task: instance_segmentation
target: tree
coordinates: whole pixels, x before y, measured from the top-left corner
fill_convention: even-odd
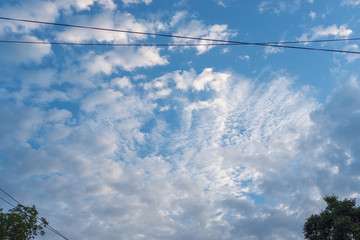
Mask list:
[[[342,201],[339,201],[337,196],[326,196],[323,198],[327,204],[327,208],[317,215],[311,215],[306,221],[303,227],[303,230],[305,238],[311,240],[360,240],[360,207],[356,207],[356,199],[346,199]]]
[[[37,218],[38,212],[34,206],[30,207],[26,207],[20,204],[15,207],[9,210],[8,213],[2,213],[3,209],[0,209],[0,240],[28,240],[33,239],[39,234],[43,236],[45,233],[43,229],[49,225],[45,218]]]

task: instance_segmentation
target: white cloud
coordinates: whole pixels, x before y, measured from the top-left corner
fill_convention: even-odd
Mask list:
[[[176,88],[186,91],[188,90],[189,86],[191,86],[191,85],[194,80],[196,76],[196,74],[194,70],[192,69],[189,71],[176,71],[172,73],[169,73],[163,76],[163,78],[170,79],[172,79],[176,84]]]
[[[121,0],[123,3],[127,5],[128,4],[132,4],[145,3],[147,5],[151,3],[153,1],[151,0]]]
[[[246,61],[250,61],[250,56],[246,55],[242,56],[239,56],[240,59]]]
[[[155,106],[149,103],[143,101],[135,95],[122,94],[124,93],[110,89],[102,89],[104,90],[94,91],[83,99],[81,105],[81,109],[86,112],[87,116],[93,116],[89,123],[94,125],[95,128],[101,122],[101,127],[110,128],[115,124],[114,134],[118,132],[124,139],[122,144],[126,143],[126,147],[134,147],[135,141],[140,143],[144,141],[144,135],[140,130],[142,123],[151,113]]]
[[[21,2],[15,5],[5,5],[5,7],[0,8],[0,15],[6,17],[12,17],[16,16],[17,18],[30,19],[41,21],[47,21],[54,22],[59,15],[59,10],[55,3],[51,2],[38,0],[39,1],[27,1]],[[5,33],[12,32],[19,34],[29,34],[32,30],[40,28],[44,28],[44,25],[36,24],[2,20],[0,23],[0,36],[4,36]]]
[[[266,46],[264,50],[266,56],[268,55],[280,53],[284,51],[284,49],[280,47],[278,47]]]
[[[213,69],[209,68],[203,70],[203,72],[199,75],[194,80],[192,84],[193,88],[198,91],[204,90],[207,88],[213,89],[217,91],[219,91],[223,89],[227,83],[230,76],[230,74],[224,73],[215,73],[214,74]]]
[[[278,15],[283,12],[293,13],[298,10],[303,2],[300,0],[282,1],[284,0],[270,0],[268,1],[264,1],[259,4],[258,9],[260,13],[269,12],[271,12]],[[311,0],[309,1],[311,4]]]
[[[223,0],[214,0],[217,4],[223,7],[226,7],[225,2],[224,4]]]
[[[114,72],[116,72],[116,68],[120,68],[128,71],[132,71],[137,68],[152,67],[158,65],[165,65],[169,62],[159,54],[160,49],[152,47],[142,47],[140,48],[135,48],[117,49],[113,51],[109,51],[99,55],[99,54],[90,53],[84,57],[85,62],[84,66],[86,70],[93,74],[102,73],[109,75]]]
[[[87,99],[83,101],[82,107],[85,111],[89,112],[94,111],[98,108],[102,108],[106,106],[103,105],[109,106],[108,105],[113,103],[116,104],[123,96],[124,95],[120,92],[108,89],[109,90],[98,91],[87,97]]]
[[[346,60],[350,63],[353,62],[358,59],[360,59],[360,58],[359,54],[348,54],[345,56]],[[352,44],[347,46],[344,48],[344,50],[349,51],[353,51],[358,52],[359,50],[359,46],[356,44]]]
[[[73,7],[78,11],[85,11],[83,10],[89,11],[93,5],[97,4],[103,8],[112,10],[116,9],[116,5],[113,0],[74,0],[76,1],[70,0],[56,0],[55,3],[60,9],[65,9],[63,10],[70,11],[71,9],[71,7]]]
[[[234,0],[212,0],[215,2],[220,6],[225,8],[225,6],[226,8],[228,4],[232,1]]]
[[[57,100],[58,101],[65,101],[65,102],[69,100],[69,98],[65,92],[57,90],[49,90],[47,91],[41,90],[37,92],[35,96],[31,96],[33,97],[32,100],[37,103],[44,103],[42,104],[50,103]]]
[[[15,181],[22,182],[26,177],[42,196],[38,203],[41,211],[48,211],[46,217],[57,225],[70,238],[82,237],[85,232],[89,239],[111,239],[120,237],[134,239],[144,236],[149,239],[235,239],[270,236],[276,240],[284,236],[299,240],[301,233],[294,232],[317,204],[317,200],[309,197],[323,195],[323,185],[317,185],[306,174],[319,168],[309,162],[310,156],[326,143],[321,141],[328,136],[313,139],[316,144],[301,141],[313,138],[334,122],[325,120],[321,111],[311,117],[311,112],[318,108],[317,103],[308,95],[307,88],[293,89],[292,80],[285,76],[275,75],[269,83],[258,84],[252,80],[226,72],[217,72],[207,67],[198,74],[193,70],[168,73],[149,82],[145,78],[132,82],[133,87],[129,89],[129,79],[125,77],[111,78],[108,85],[102,83],[82,95],[78,121],[69,110],[55,108],[45,113],[38,109],[2,105],[0,121],[3,130],[7,130],[1,139],[1,151],[13,150],[2,166],[6,167],[6,176],[10,177],[15,168],[17,177]],[[158,107],[147,95],[139,96],[134,89],[148,82],[147,90],[162,91],[170,87],[174,94],[168,95],[163,107]],[[329,176],[341,175],[344,166],[329,161]],[[178,126],[167,125],[165,116],[169,112],[177,112],[172,118],[179,118]],[[197,90],[216,89],[204,100],[197,99]],[[48,201],[62,209],[61,213],[52,214],[47,206]],[[257,200],[264,194],[276,202],[274,206],[264,200]],[[349,107],[349,117],[356,113],[356,105]],[[322,111],[330,116],[344,115],[346,111],[342,113]],[[259,231],[254,225],[259,222],[265,226]],[[337,102],[340,98],[334,98],[326,108]],[[341,96],[356,96],[356,90],[351,94],[341,94]],[[161,147],[165,147],[169,154],[162,154]],[[323,160],[322,153],[317,151],[317,156]],[[12,143],[22,143],[23,149]],[[329,134],[337,132],[331,127]],[[354,132],[348,137],[357,137]],[[33,148],[28,142],[38,145]],[[333,171],[338,166],[338,175]],[[69,226],[76,224],[74,231]],[[306,169],[298,172],[293,169]],[[304,155],[307,160],[300,161]],[[306,205],[298,205],[299,201]]]
[[[214,39],[227,40],[231,37],[236,35],[234,31],[228,29],[227,25],[221,25],[217,24],[210,26],[206,26],[202,21],[196,20],[184,12],[177,12],[173,18],[171,24],[176,30],[174,35],[194,37],[197,38],[203,38]],[[196,43],[205,44],[210,42],[208,41],[202,41],[187,39],[183,39],[175,38],[174,43]],[[202,54],[208,51],[215,46],[196,46],[197,52],[198,54]]]
[[[360,4],[360,0],[343,0],[342,3],[342,5],[345,5],[356,6]]]
[[[2,117],[0,118],[1,124],[1,140],[2,144],[1,149],[4,149],[11,146],[16,143],[18,145],[22,147],[29,147],[28,141],[32,138],[34,133],[37,132],[43,123],[44,113],[37,108],[26,108],[20,104],[17,105],[1,104],[1,110],[0,110]]]
[[[129,79],[130,78],[124,77],[120,78],[118,77],[116,78],[111,81],[111,85],[114,87],[125,88],[132,88],[133,86]]]
[[[76,9],[80,11],[85,10],[90,10],[91,6],[98,2],[99,5],[103,5],[106,8],[111,9],[115,9],[116,7],[115,3],[111,0],[76,0],[73,4],[76,8]]]
[[[72,115],[68,110],[62,109],[58,109],[54,108],[56,109],[50,109],[47,113],[48,115],[47,120],[50,122],[54,122],[58,123],[59,122],[63,123],[68,120],[71,119]]]
[[[174,27],[175,26],[185,19],[188,15],[189,14],[185,11],[180,11],[176,12],[172,18],[171,23],[170,21],[170,26]]]
[[[33,46],[33,50],[26,49],[16,50],[25,57],[16,63],[34,63],[36,69],[17,72],[20,67],[28,69],[29,65],[19,65],[1,80],[0,99],[0,175],[4,185],[12,189],[25,204],[35,204],[50,223],[70,239],[245,239],[302,239],[300,228],[306,217],[323,207],[319,201],[321,196],[335,192],[344,197],[357,196],[359,175],[360,143],[360,90],[358,81],[355,76],[339,85],[322,107],[314,98],[310,88],[282,73],[267,72],[251,79],[234,73],[205,66],[200,69],[168,71],[161,67],[154,69],[139,69],[168,64],[169,57],[161,56],[158,48],[97,49],[84,53],[87,49],[61,48],[70,56],[52,55],[51,47],[43,49]],[[156,26],[156,21],[142,21],[128,14],[113,15],[108,13],[95,15],[94,19],[101,20],[104,27],[120,27],[127,24],[131,30],[150,31],[165,27],[191,35],[227,38],[232,36],[226,25],[207,25],[184,12],[177,12],[170,23]],[[114,41],[133,42],[146,38],[70,31],[68,36],[59,34],[64,40],[83,41]],[[309,39],[330,36],[346,36],[351,33],[347,26],[316,27],[305,36]],[[65,18],[71,11],[86,11],[96,5],[110,12],[112,1],[77,1],[63,12]],[[35,28],[22,29],[14,25],[14,31],[26,35],[22,39],[37,39],[26,36]],[[92,18],[73,17],[79,24],[96,23]],[[55,57],[45,65],[40,64],[46,56]],[[198,53],[205,53],[209,48],[197,48]],[[285,3],[284,10],[291,10],[290,3]],[[14,58],[8,51],[2,58]],[[348,45],[347,49],[357,49],[358,45]],[[142,1],[123,1],[128,5]],[[239,58],[248,61],[251,57],[244,55]],[[349,54],[347,61],[356,61]],[[266,48],[268,55],[275,49]],[[47,233],[50,240],[57,237]],[[279,3],[271,0],[268,6]],[[54,11],[48,16],[57,16]],[[174,68],[181,69],[181,63]],[[28,186],[37,191],[29,191]]]
[[[132,15],[128,13],[120,13],[114,14],[107,12],[96,15],[88,16],[80,16],[73,20],[74,24],[79,25],[83,25],[103,28],[124,30],[125,31],[148,32],[155,32],[162,28],[162,23],[156,21],[152,22],[147,22],[141,19],[137,19]],[[129,34],[117,32],[107,31],[92,31],[87,29],[69,28],[64,31],[56,34],[56,38],[59,40],[64,41],[80,43],[83,42],[89,42],[95,40],[100,42],[123,43],[129,43],[137,41],[135,40],[146,39],[147,36],[139,34]]]
[[[19,44],[0,44],[0,50],[2,53],[0,56],[0,61],[5,62],[10,62],[19,64],[22,63],[41,63],[42,59],[52,53],[50,45],[39,45]],[[23,41],[39,41],[41,40],[33,36],[25,36],[20,39]]]
[[[322,38],[328,37],[329,36],[346,37],[350,36],[353,32],[350,28],[349,30],[346,25],[340,25],[339,27],[335,24],[327,27],[319,26],[313,27],[308,33],[304,33],[299,39],[300,40],[304,40],[304,41],[308,40],[312,40]]]
[[[315,12],[311,11],[310,10],[309,17],[314,20],[317,16]]]
[[[161,112],[166,111],[168,111],[170,108],[170,106],[166,105],[168,106],[160,107],[159,111]]]
[[[168,88],[166,89],[162,89],[148,94],[148,97],[151,99],[155,99],[164,98],[170,95],[172,91],[172,90]]]
[[[37,0],[33,1],[20,2],[16,4],[6,4],[0,8],[0,16],[12,18],[16,16],[16,18],[33,20],[54,22],[59,15],[60,11],[54,2]],[[40,63],[43,57],[49,55],[51,52],[51,46],[49,45],[12,44],[6,44],[2,43],[0,47],[1,54],[0,59],[14,63]],[[8,40],[33,41],[47,41],[47,39],[42,39],[36,36],[33,32],[35,30],[39,30],[47,28],[47,26],[41,24],[27,23],[23,22],[2,20],[0,23],[0,37],[4,38],[6,36]]]
[[[321,163],[312,170],[311,177],[317,180],[321,195],[330,194],[335,192],[343,198],[356,191],[356,183],[352,180],[358,177],[357,167],[359,159],[358,142],[359,134],[358,127],[359,111],[360,107],[358,103],[360,94],[358,81],[355,77],[351,77],[348,82],[340,84],[322,108],[312,114],[312,120],[314,124],[311,135],[303,143],[302,147],[305,149],[312,149],[313,153],[305,158],[307,162],[311,161]],[[325,178],[326,181],[320,180]]]
[[[170,81],[176,83],[176,88],[186,92],[190,88],[197,91],[206,91],[211,90],[220,91],[227,87],[226,86],[228,82],[231,75],[228,73],[214,72],[212,68],[206,68],[198,76],[192,68],[190,71],[175,71],[171,73],[168,73],[154,80],[153,82],[145,84],[144,87],[147,91],[150,87],[162,89],[168,85]]]

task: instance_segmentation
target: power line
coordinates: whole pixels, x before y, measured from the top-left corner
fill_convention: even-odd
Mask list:
[[[8,201],[1,197],[0,198],[0,199],[13,207],[17,207],[16,206]]]
[[[162,43],[86,43],[64,42],[54,42],[36,41],[32,41],[10,40],[0,40],[0,43],[9,43],[30,44],[34,44],[55,45],[75,45],[82,46],[114,46],[135,47],[143,47],[141,46],[150,47],[177,47],[196,46],[221,46],[238,45],[240,44],[226,43],[186,43],[182,44]]]
[[[49,224],[45,227],[47,228],[54,233],[59,236],[65,239],[65,240],[69,240],[69,239],[65,237],[65,236],[55,229],[50,225]],[[23,205],[8,193],[0,187],[0,191],[1,191],[14,201],[19,205],[23,206],[25,205]],[[0,199],[7,203],[13,207],[14,207],[16,206],[12,204],[6,200],[1,197],[0,198]],[[36,216],[37,220],[39,220],[38,216],[37,218]]]
[[[207,38],[203,38],[177,35],[153,33],[136,31],[126,30],[107,28],[87,26],[81,25],[69,24],[41,21],[25,19],[14,18],[4,17],[0,17],[0,19],[5,20],[32,23],[50,25],[66,27],[79,28],[95,30],[106,31],[134,34],[135,34],[164,37],[175,38],[194,40],[210,41],[227,43],[244,44],[246,45],[251,44],[259,44],[263,45],[270,44],[287,44],[310,43],[329,42],[342,41],[356,41],[360,40],[360,38],[352,38],[332,39],[312,40],[290,41],[268,42],[254,42],[232,41],[224,40]]]
[[[189,46],[234,46],[245,45],[241,43],[237,44],[238,43],[205,43],[203,44],[199,43],[189,44],[183,43],[185,44],[174,44],[168,43],[170,44],[144,43],[145,44],[140,43],[136,44],[136,43],[125,44],[117,43],[85,43],[63,42],[54,42],[32,41],[8,40],[0,40],[0,43],[28,44],[51,45],[62,45],[85,46],[102,46],[125,47],[177,47],[184,46],[182,47]],[[339,49],[316,48],[308,47],[292,46],[284,45],[256,43],[249,43],[246,45],[259,45],[269,47],[273,47],[293,49],[306,50],[321,51],[338,53],[355,54],[360,54],[360,51],[338,50]]]
[[[54,233],[59,236],[67,240],[70,240],[67,238],[58,231],[52,227],[52,226],[48,224],[46,227],[47,228]],[[19,205],[23,206],[25,205],[23,205],[13,197],[0,187],[0,190],[4,193]],[[4,199],[0,197],[0,199],[7,203],[13,207],[14,207],[16,206],[12,204]],[[39,220],[38,216],[37,218],[36,216],[37,220]]]
[[[286,41],[272,42],[268,42],[271,44],[298,44],[315,43],[333,42],[350,41],[359,41],[360,39],[360,38],[340,38],[336,39],[328,39],[310,40],[306,40],[290,41]]]
[[[49,225],[45,227],[47,228],[56,234],[66,239],[68,238],[65,237],[60,233],[52,227]],[[0,200],[4,201],[6,203],[15,208],[16,206],[8,201],[1,197],[0,196]],[[37,220],[40,220],[38,219],[40,218],[36,217]],[[22,206],[24,205],[20,204],[18,204]]]
[[[163,37],[185,39],[189,40],[208,41],[238,45],[248,45],[263,46],[283,48],[306,50],[324,51],[329,52],[345,53],[360,54],[360,52],[355,51],[351,51],[332,49],[317,48],[305,47],[292,46],[284,45],[282,44],[288,44],[311,43],[327,42],[344,41],[351,41],[360,40],[360,38],[345,38],[341,39],[319,40],[293,41],[267,42],[253,42],[235,41],[231,41],[218,39],[204,38],[166,34],[153,33],[136,31],[124,30],[108,28],[95,27],[80,25],[69,24],[49,22],[33,20],[16,18],[0,17],[1,20],[17,21],[31,23],[50,25],[66,27],[78,28],[95,30],[115,32],[134,34]],[[76,44],[66,44],[69,45],[76,45]],[[82,44],[77,44],[78,46]],[[162,44],[158,46],[163,46]]]
[[[0,187],[0,191],[2,191],[4,193],[14,201],[18,204],[23,205],[19,202],[4,190]]]

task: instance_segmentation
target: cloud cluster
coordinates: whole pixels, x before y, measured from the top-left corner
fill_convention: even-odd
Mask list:
[[[113,29],[117,29],[125,31],[148,32],[156,32],[161,29],[163,24],[157,21],[151,22],[135,18],[132,14],[124,12],[115,14],[107,12],[99,14],[95,16],[81,16],[73,20],[73,24],[90,26],[102,28]],[[70,28],[56,34],[56,39],[63,41],[73,42],[78,43],[95,41],[99,42],[120,43],[133,43],[138,40],[142,40],[148,38],[144,35],[138,34],[128,34],[119,32],[109,31],[93,31],[86,29]]]
[[[265,56],[271,55],[272,54],[276,54],[284,51],[284,49],[280,47],[276,47],[266,46],[264,50]]]
[[[106,52],[102,54],[90,53],[84,56],[83,60],[83,64],[87,72],[92,74],[103,73],[108,75],[114,72],[116,72],[116,68],[121,68],[128,71],[131,71],[139,67],[152,67],[158,65],[165,65],[169,62],[163,57],[159,55],[159,49],[155,48],[144,47],[136,49],[131,48],[115,50]]]
[[[51,46],[49,45],[29,45],[19,44],[5,45],[0,45],[0,50],[3,54],[0,55],[0,60],[3,64],[8,63],[17,63],[15,64],[24,63],[41,63],[42,59],[52,53]],[[30,36],[24,36],[20,41],[39,41],[38,37]]]
[[[247,236],[266,234],[278,237],[300,222],[287,221],[297,213],[287,201],[280,206],[260,205],[247,195],[278,194],[270,184],[279,184],[278,179],[289,179],[297,142],[310,128],[310,114],[317,106],[313,101],[306,98],[305,89],[298,92],[291,91],[291,79],[275,76],[272,82],[263,86],[252,85],[251,80],[227,73],[217,72],[206,68],[198,74],[193,70],[186,72],[177,71],[156,79],[144,88],[162,90],[174,85],[176,94],[163,96],[177,108],[173,116],[181,119],[177,128],[182,131],[171,130],[166,114],[156,113],[156,105],[161,101],[148,96],[138,97],[134,89],[138,83],[126,79],[128,88],[111,84],[102,86],[102,90],[93,90],[81,97],[80,114],[76,119],[69,110],[61,109],[31,108],[24,106],[11,106],[1,109],[7,118],[1,118],[1,125],[10,132],[2,140],[2,151],[7,156],[3,166],[7,170],[6,179],[13,179],[13,174],[18,174],[17,183],[26,182],[38,190],[42,197],[39,203],[47,205],[48,200],[57,199],[54,204],[62,213],[55,223],[60,226],[77,225],[77,231],[63,228],[71,238],[81,237],[80,233],[88,233],[88,239],[110,239],[120,235],[124,238],[139,239],[145,237],[151,239],[182,239],[186,237],[200,239],[233,239],[242,235]],[[259,233],[249,227],[251,220],[258,222],[288,223],[280,228],[274,226]],[[284,173],[276,179],[271,169],[280,164],[289,166],[282,169]],[[195,95],[207,94],[206,100],[189,99],[188,94],[194,91]],[[24,121],[13,121],[16,116]],[[47,216],[52,218],[54,213],[48,212]],[[285,190],[288,186],[278,185]],[[13,129],[20,129],[16,135]],[[126,81],[119,79],[114,82]]]
[[[237,34],[232,30],[228,29],[228,26],[223,24],[218,24],[207,26],[201,21],[196,19],[184,11],[180,11],[175,14],[172,19],[170,23],[170,27],[175,29],[175,33],[173,35],[190,37],[197,38],[215,39],[222,40],[228,40],[230,36],[231,38]],[[209,43],[209,41],[203,40],[199,41],[199,40],[186,39],[178,38],[174,38],[174,43],[179,44],[183,43],[194,44],[194,43],[205,44]],[[215,46],[196,46],[197,53],[202,54],[208,51]]]
[[[325,38],[329,36],[340,37],[347,37],[349,36],[354,32],[350,29],[346,27],[348,26],[344,25],[338,26],[336,24],[326,27],[320,25],[320,26],[313,27],[308,33],[304,33],[299,39],[300,41],[313,40],[321,38]]]
[[[283,12],[292,13],[298,10],[303,2],[299,0],[286,1],[278,0],[271,0],[269,1],[263,1],[259,4],[258,9],[260,13],[269,12],[271,12],[278,15]],[[308,0],[309,4],[310,3],[314,2],[312,0]]]
[[[181,239],[185,237],[199,239],[234,239],[249,238],[260,239],[267,235],[281,240],[284,236],[300,239],[300,234],[294,230],[299,229],[304,218],[310,213],[320,196],[334,190],[339,191],[336,182],[342,186],[346,183],[348,187],[338,194],[347,193],[351,190],[356,194],[356,174],[353,170],[358,161],[358,146],[353,144],[359,134],[346,129],[354,129],[357,123],[358,106],[350,103],[345,110],[338,102],[357,103],[355,98],[359,95],[357,81],[352,79],[348,86],[337,90],[322,110],[314,100],[307,97],[307,89],[293,91],[291,81],[288,77],[276,76],[270,83],[263,85],[253,85],[249,79],[205,69],[201,73],[176,71],[163,83],[158,79],[150,86],[159,90],[180,82],[182,77],[191,84],[177,85],[177,94],[164,96],[177,110],[167,110],[182,120],[177,128],[182,131],[171,130],[166,114],[156,113],[156,99],[139,97],[133,90],[135,82],[127,81],[127,87],[109,85],[101,90],[95,90],[82,97],[79,117],[75,118],[69,110],[34,108],[18,105],[2,105],[1,127],[9,133],[2,135],[1,143],[3,156],[2,172],[8,186],[27,182],[35,191],[42,211],[71,238],[84,237],[85,232],[89,239],[110,239],[121,236],[126,239]],[[194,89],[200,94],[208,93],[207,100],[194,100],[185,96]],[[47,212],[49,201],[54,201],[53,206],[62,211]],[[7,181],[14,178],[14,174],[20,177],[13,183]],[[349,175],[355,177],[352,183],[347,180]],[[77,226],[75,231],[71,231],[70,225]],[[346,122],[338,116],[346,116]]]
[[[358,0],[343,0],[342,3],[342,5],[345,5],[356,6],[360,4],[360,1]]]
[[[142,3],[142,2],[146,4],[147,5],[151,3],[153,1],[151,0],[122,0],[123,3],[127,5],[128,4],[133,4]]]
[[[302,84],[285,71],[264,70],[243,75],[227,66],[225,70],[204,62],[192,68],[170,65],[174,53],[179,53],[178,49],[160,49],[155,47],[123,48],[89,48],[11,45],[6,47],[1,46],[0,93],[0,178],[11,194],[27,205],[35,204],[52,225],[70,239],[298,239],[302,239],[301,226],[306,218],[322,207],[321,196],[334,193],[344,197],[358,197],[360,143],[360,87],[356,74],[339,84],[323,104],[319,102],[312,87]],[[66,16],[77,24],[97,26],[147,32],[174,31],[176,35],[225,39],[236,35],[224,24],[209,24],[185,11],[175,11],[167,21],[155,14],[148,18],[140,18],[119,8],[119,1],[103,0],[49,2],[35,0],[31,6],[24,3],[2,7],[0,12],[19,13],[19,17],[37,18],[42,15],[35,9],[43,7],[45,20],[54,21],[61,15]],[[48,34],[38,34],[46,28],[27,24],[2,23],[0,35],[19,36],[25,40],[44,40],[52,38],[64,41],[137,43],[149,39],[146,36],[84,31],[72,29],[54,31]],[[353,33],[346,25],[331,25],[327,27],[316,26],[302,36],[305,40],[332,36],[346,37]],[[260,4],[262,11],[295,11],[303,2],[266,1]],[[150,0],[122,0],[124,9],[130,9],[131,4],[151,4]],[[211,46],[197,46],[196,53],[205,61]],[[176,39],[174,43],[194,43],[197,41]],[[241,59],[248,61],[251,57],[246,53],[241,53]],[[277,53],[273,48],[264,48],[267,54]],[[47,239],[59,239],[49,231]],[[350,63],[358,58],[349,56]],[[357,50],[357,44],[348,47]],[[85,14],[93,10],[93,16]]]

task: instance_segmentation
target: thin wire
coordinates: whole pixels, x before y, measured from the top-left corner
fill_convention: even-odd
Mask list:
[[[65,240],[69,240],[69,239],[65,237],[65,236],[55,229],[50,225],[47,225],[46,228],[47,228],[59,236],[65,239]]]
[[[237,44],[238,43],[222,43],[194,44],[136,44],[128,44],[106,43],[84,43],[62,42],[54,42],[32,41],[8,40],[0,40],[0,43],[6,43],[27,44],[31,44],[54,45],[64,45],[87,46],[103,46],[126,47],[143,47],[141,46],[150,47],[152,46],[157,47],[163,47],[184,46],[234,46],[245,45],[241,43]],[[306,50],[321,51],[338,53],[355,54],[360,54],[360,51],[339,50],[337,49],[316,48],[308,47],[293,46],[283,45],[272,44],[254,43],[249,43],[246,45],[256,45],[269,47],[273,47],[293,49]]]
[[[0,190],[13,200],[18,204],[23,205],[21,203],[14,198],[4,190],[0,187]]]
[[[359,41],[360,39],[360,38],[340,38],[336,39],[327,39],[311,40],[307,40],[291,41],[287,41],[271,42],[267,42],[270,44],[298,44],[315,43],[332,42],[349,41]]]
[[[341,53],[356,54],[360,54],[360,52],[359,51],[355,51],[341,50],[335,49],[317,48],[306,47],[292,46],[285,45],[267,44],[261,44],[253,43],[248,45],[255,45],[271,47],[286,48],[291,49],[306,50],[321,51],[330,52]]]
[[[49,224],[45,227],[47,228],[59,236],[63,237],[64,239],[68,240],[68,238],[67,238],[55,229],[50,225]],[[13,200],[19,204],[19,205],[24,206],[4,190],[0,187],[0,190]],[[4,201],[13,207],[17,207],[4,199],[0,197],[0,199]],[[36,217],[37,220],[40,220],[38,219],[40,218]]]
[[[13,207],[17,207],[3,198],[1,197],[0,197],[1,201],[2,200]]]
[[[47,228],[59,236],[67,240],[70,240],[67,238],[62,234],[58,231],[48,224],[46,227]],[[23,205],[8,193],[0,187],[0,190],[13,200],[17,203],[22,206],[25,206]],[[10,205],[14,207],[16,206],[12,204],[1,197],[0,198],[0,199],[4,201]],[[36,217],[37,220],[40,220],[38,219],[40,218]]]
[[[4,20],[15,21],[40,24],[51,25],[66,27],[78,28],[104,31],[117,32],[135,34],[153,36],[167,37],[172,38],[176,38],[194,40],[203,40],[207,41],[222,42],[227,43],[230,41],[216,39],[204,38],[185,36],[166,34],[153,33],[136,31],[125,30],[115,29],[108,28],[94,27],[79,25],[69,24],[59,23],[40,21],[16,18],[0,17],[0,19]],[[232,42],[238,44],[243,42]]]
[[[14,18],[4,17],[0,17],[1,20],[17,21],[31,23],[50,25],[66,27],[78,28],[105,31],[117,32],[135,34],[164,37],[175,38],[185,39],[192,40],[209,41],[226,43],[230,43],[246,45],[255,45],[266,46],[270,45],[274,47],[284,47],[284,46],[278,44],[288,44],[311,43],[329,42],[342,41],[355,41],[360,40],[360,38],[345,38],[341,39],[319,40],[315,40],[293,41],[267,42],[254,42],[232,41],[224,40],[207,38],[203,38],[187,36],[174,35],[170,34],[164,34],[154,33],[135,31],[115,29],[107,28],[95,27],[80,25],[69,24],[59,23],[40,21],[25,19]]]
[[[224,43],[192,43],[176,44],[168,43],[170,44],[162,43],[128,43],[130,44],[123,43],[125,44],[119,43],[86,43],[64,42],[52,42],[36,41],[32,41],[10,40],[0,40],[0,43],[9,43],[30,44],[34,44],[55,45],[68,45],[89,46],[114,46],[135,47],[143,47],[141,46],[150,47],[176,47],[197,46],[218,46],[225,45],[223,46],[235,45],[239,45],[241,44],[229,43],[230,44]]]
[[[66,237],[65,237],[60,233],[52,227],[49,225],[45,227],[52,231],[56,234],[57,234],[61,236],[66,239]],[[1,200],[5,202],[11,206],[15,208],[16,206],[8,201],[1,197],[0,198]],[[38,217],[35,218],[38,220]]]

